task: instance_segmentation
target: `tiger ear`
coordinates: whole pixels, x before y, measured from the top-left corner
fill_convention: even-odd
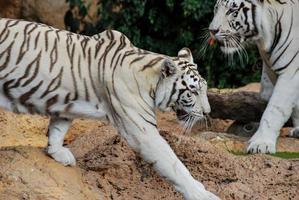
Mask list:
[[[168,77],[176,73],[177,67],[176,69],[176,64],[171,60],[170,59],[166,59],[162,64],[161,71],[161,75],[162,73],[163,78]]]
[[[186,48],[181,49],[178,54],[178,57],[184,59],[185,59],[189,62],[192,63],[194,62],[193,59],[192,53],[190,49],[185,47]]]

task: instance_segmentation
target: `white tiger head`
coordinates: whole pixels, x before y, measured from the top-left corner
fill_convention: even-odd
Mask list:
[[[185,131],[190,131],[193,125],[199,120],[205,119],[206,115],[211,111],[207,96],[207,82],[200,75],[197,69],[197,65],[193,63],[193,58],[190,50],[184,47],[179,53],[177,58],[172,59],[167,59],[163,62],[162,66],[161,75],[159,83],[157,87],[156,96],[155,102],[157,107],[164,111],[174,110],[180,122],[184,123],[185,127]]]
[[[247,41],[253,41],[259,38],[258,26],[260,19],[257,10],[259,9],[261,2],[258,0],[218,0],[215,6],[214,11],[214,17],[209,27],[210,33],[212,38],[219,42],[222,51],[227,54],[230,54],[243,49],[242,44]]]

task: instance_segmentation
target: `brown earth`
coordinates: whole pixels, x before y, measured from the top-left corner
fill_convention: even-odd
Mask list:
[[[17,115],[3,111],[0,116],[1,131],[0,136],[0,194],[0,199],[17,200],[21,199],[30,200],[94,200],[105,199],[128,200],[137,199],[148,200],[153,199],[157,200],[164,199],[170,200],[182,199],[181,195],[174,191],[171,185],[161,178],[152,170],[151,166],[147,164],[130,149],[125,141],[118,136],[115,130],[108,123],[89,120],[76,120],[69,132],[66,142],[77,158],[77,167],[64,167],[54,161],[43,152],[43,148],[47,143],[46,133],[48,120],[40,116]],[[204,183],[208,190],[216,193],[223,199],[249,200],[254,199],[264,200],[268,199],[277,200],[291,199],[299,200],[298,192],[299,188],[299,159],[285,160],[265,155],[237,156],[230,154],[227,150],[237,149],[242,150],[247,139],[222,133],[210,132],[219,130],[223,133],[232,121],[213,120],[209,131],[201,132],[206,127],[198,124],[189,135],[182,135],[173,113],[159,113],[159,126],[162,134],[168,141],[179,157],[197,179]],[[298,140],[286,138],[281,138],[279,144],[292,143],[284,146],[297,146],[297,152],[299,145]]]

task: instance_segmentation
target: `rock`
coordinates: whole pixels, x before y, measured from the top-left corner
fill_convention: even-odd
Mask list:
[[[1,110],[0,113],[0,132],[1,130],[0,139],[0,147],[19,146],[21,145],[39,147],[45,147],[47,144],[47,137],[46,137],[48,121],[46,118],[39,116],[23,115],[19,115]]]
[[[63,29],[65,28],[64,23],[64,16],[68,8],[66,1],[58,0],[8,0],[10,1],[4,0],[0,0],[0,13],[1,17],[11,18],[16,19],[22,19],[44,23],[48,25],[53,26],[57,28]]]
[[[241,129],[245,127],[250,127],[253,125],[252,130],[249,132],[253,133],[256,128],[256,124],[252,125],[252,122],[259,122],[266,107],[268,102],[262,99],[259,94],[260,84],[256,83],[253,83],[237,89],[209,89],[208,96],[212,111],[210,115],[212,118],[221,119],[228,120],[226,119],[235,120],[241,126],[236,129]],[[290,120],[284,125],[287,127],[292,127],[292,121]],[[235,127],[232,128],[235,129]]]
[[[66,12],[68,8],[68,5],[65,0],[23,0],[22,3],[22,18],[26,19],[26,20],[39,22],[44,23],[48,25],[53,26],[60,29],[64,29],[65,28],[64,21],[64,17]]]
[[[242,87],[240,87],[236,89],[233,90],[236,92],[242,92],[240,91],[247,92],[254,92],[259,93],[261,85],[259,84],[261,83],[250,83]]]
[[[0,148],[0,199],[18,200],[22,199],[67,200],[73,199],[80,200],[94,200],[103,199],[102,194],[95,190],[87,184],[86,179],[82,176],[83,171],[77,168],[65,167],[61,165],[47,156],[40,149],[29,147],[13,147],[9,148]]]
[[[211,117],[215,118],[236,120],[244,123],[253,122],[257,122],[259,121],[266,106],[267,102],[263,101],[260,97],[258,93],[252,92],[246,92],[240,91],[242,92],[224,93],[226,94],[210,92],[208,94],[209,100],[212,110]]]
[[[29,21],[33,21],[42,23],[61,29],[65,29],[64,18],[67,11],[69,7],[65,0],[8,0],[10,1],[4,0],[0,0],[0,15],[1,17],[17,19],[24,19]],[[97,6],[98,0],[87,0],[85,2],[88,8],[88,14],[83,21],[90,23],[95,23],[98,18],[97,11]],[[75,16],[79,18],[78,13],[74,12]]]
[[[47,146],[48,140],[47,134],[49,118],[36,115],[24,115],[16,114],[2,110],[0,110],[0,147],[20,146],[45,147]],[[73,123],[65,138],[65,144],[71,143],[74,139],[80,135],[87,133],[100,127],[106,123],[94,120],[90,120],[76,119]]]
[[[22,0],[0,0],[0,16],[4,18],[21,18],[22,2]]]

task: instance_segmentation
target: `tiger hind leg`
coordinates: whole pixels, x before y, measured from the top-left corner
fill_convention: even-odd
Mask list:
[[[64,137],[66,134],[71,124],[71,120],[60,118],[54,118],[50,120],[50,122],[48,132],[48,138],[49,136],[48,142],[47,153],[58,162],[66,166],[70,165],[73,166],[77,163],[76,162],[75,158],[69,149],[65,147],[63,147]]]

